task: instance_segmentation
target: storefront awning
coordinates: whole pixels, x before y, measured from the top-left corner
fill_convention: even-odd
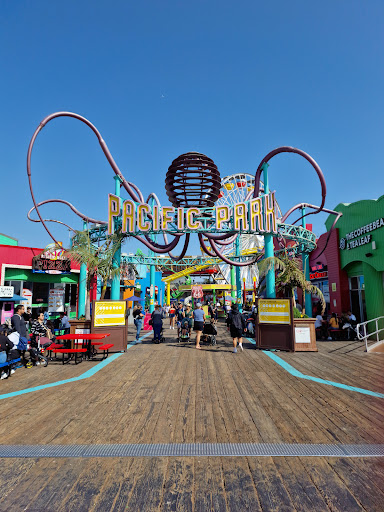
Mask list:
[[[24,297],[14,294],[13,297],[4,297],[0,298],[0,302],[14,302],[27,301],[28,299]]]

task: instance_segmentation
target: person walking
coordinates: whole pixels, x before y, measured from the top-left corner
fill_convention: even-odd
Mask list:
[[[174,329],[175,327],[175,320],[176,312],[175,308],[173,304],[171,304],[169,311],[170,325],[170,329]]]
[[[205,319],[205,314],[203,309],[201,303],[197,303],[195,308],[198,308],[193,311],[194,325],[194,330],[196,333],[196,349],[200,349],[201,348],[200,344],[200,340],[202,332],[204,327]]]
[[[246,328],[246,322],[243,315],[239,311],[237,304],[233,304],[228,316],[228,322],[231,336],[233,339],[233,352],[237,354],[237,343],[243,352],[242,339],[242,335]]]
[[[215,326],[218,320],[218,309],[217,305],[214,304],[213,307],[213,323]]]
[[[185,328],[182,333],[184,335],[186,335],[187,334],[186,330],[187,331],[189,336],[191,331],[192,325],[193,313],[190,305],[187,305],[184,314],[184,319],[183,324],[185,327]]]
[[[143,324],[144,315],[141,304],[137,306],[135,306],[135,308],[133,312],[134,323],[137,330],[136,335],[136,341],[139,341],[140,334],[141,328],[142,330]]]
[[[163,325],[163,314],[161,310],[159,305],[156,305],[154,310],[151,315],[152,324],[154,335],[154,343],[158,342],[158,344],[161,340],[161,332]]]

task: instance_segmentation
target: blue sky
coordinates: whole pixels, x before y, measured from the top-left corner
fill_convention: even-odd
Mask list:
[[[1,110],[0,135],[1,210],[0,231],[19,239],[20,245],[45,246],[50,241],[42,226],[28,221],[26,215],[32,205],[26,177],[26,156],[29,139],[41,120],[53,111],[68,110],[82,114],[97,126],[126,178],[138,185],[146,197],[151,190],[158,194],[163,204],[168,204],[164,187],[165,173],[173,159],[186,151],[200,151],[214,160],[223,176],[236,172],[254,173],[260,161],[271,149],[283,145],[298,146],[316,159],[325,174],[328,190],[326,206],[331,209],[339,203],[379,197],[384,192],[382,144],[384,95],[383,37],[384,5],[383,1],[325,0],[319,2],[297,1],[140,1],[3,1],[0,6]],[[82,124],[72,119],[59,119],[50,123],[37,138],[32,160],[32,176],[37,199],[60,198],[70,201],[80,210],[96,218],[107,219],[107,193],[114,190],[113,175],[93,134]],[[320,204],[320,187],[309,163],[294,155],[282,155],[271,160],[270,181],[283,211],[301,201]],[[59,219],[79,229],[82,222],[63,206],[55,205],[44,208],[44,216]],[[325,231],[324,215],[310,218],[318,235]],[[68,230],[52,225],[57,238],[68,243]],[[132,242],[125,250],[134,250],[138,245]]]

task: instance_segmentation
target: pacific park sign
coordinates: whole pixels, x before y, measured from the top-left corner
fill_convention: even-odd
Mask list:
[[[271,193],[229,206],[224,205],[212,207],[180,207],[151,205],[147,203],[137,203],[132,200],[124,200],[113,194],[108,195],[108,234],[112,234],[115,229],[115,219],[121,220],[121,232],[129,235],[166,233],[195,232],[225,233],[232,232],[237,232],[253,234],[277,234],[276,206],[275,193]]]

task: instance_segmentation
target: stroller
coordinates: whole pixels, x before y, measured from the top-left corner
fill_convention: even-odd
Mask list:
[[[16,358],[20,358],[22,363],[26,368],[30,368],[37,365],[48,366],[48,360],[43,354],[44,350],[43,346],[40,346],[40,342],[35,341],[31,340],[28,344],[26,342],[25,346],[21,346],[21,342],[19,334],[13,329],[9,329],[8,326],[3,326],[3,332],[9,339],[14,345],[14,346],[9,355],[12,359]],[[43,338],[48,341],[48,346],[52,342],[47,338]]]
[[[43,337],[36,337],[36,339],[30,341],[30,349],[29,347],[31,362],[33,366],[40,365],[46,367],[48,364],[48,357],[44,354],[47,349],[48,351],[51,344],[52,346],[52,342],[49,338]]]
[[[217,344],[216,338],[217,334],[217,330],[212,322],[210,323],[206,323],[204,326],[201,341],[206,342],[213,346]]]
[[[190,342],[191,324],[188,318],[183,318],[182,320],[177,322],[178,332],[177,342],[179,343],[182,341],[186,342]]]

